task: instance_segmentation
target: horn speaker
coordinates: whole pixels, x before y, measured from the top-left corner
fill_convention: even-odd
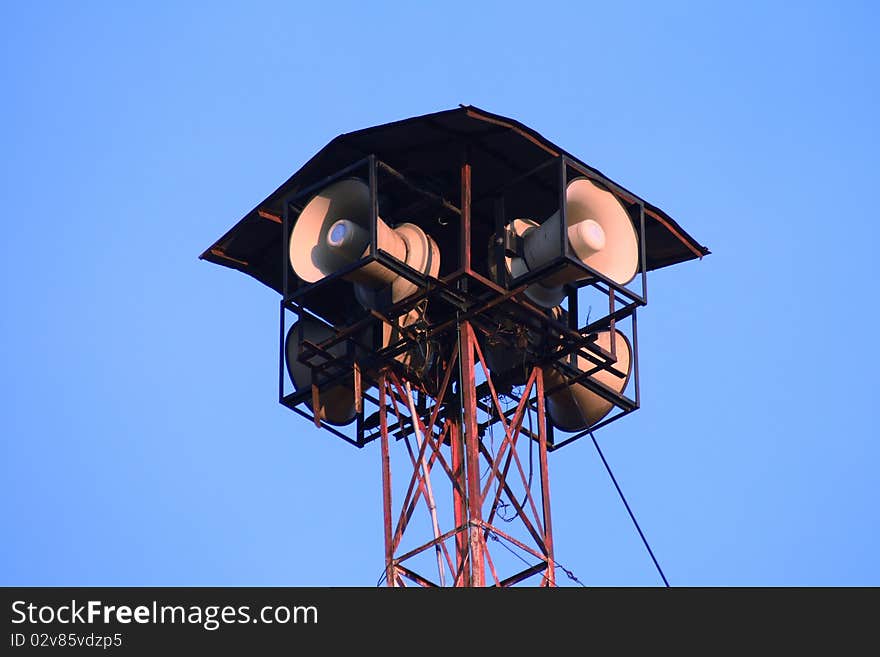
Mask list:
[[[370,250],[370,188],[360,179],[350,178],[333,183],[312,197],[298,217],[291,233],[289,245],[289,257],[292,268],[299,278],[307,282],[315,282],[367,256]],[[402,223],[393,228],[377,217],[377,247],[424,275],[438,276],[440,261],[440,252],[436,242],[419,227],[411,223]],[[376,291],[390,286],[391,302],[395,303],[416,292],[419,287],[378,262],[372,262],[346,275],[347,279],[355,283],[359,301],[369,307],[373,306]]]
[[[550,420],[555,427],[567,432],[579,431],[595,425],[611,411],[614,405],[582,384],[574,383],[547,396],[547,412]],[[632,367],[632,350],[628,339],[622,332],[615,330],[615,353],[618,361],[610,367],[624,376],[620,377],[604,368],[591,376],[592,379],[601,383],[618,393],[622,393],[629,381]],[[545,389],[550,389],[564,383],[566,379],[554,366],[543,367]],[[598,334],[596,344],[606,351],[611,352],[611,331],[605,331]],[[585,372],[595,368],[594,364],[583,356],[578,356],[576,369],[580,372]]]
[[[571,252],[583,263],[620,285],[625,285],[633,279],[638,269],[639,250],[637,234],[628,213],[615,195],[586,178],[576,178],[566,186],[566,233]],[[562,213],[558,211],[542,223],[529,219],[516,219],[510,225],[510,230],[524,241],[522,257],[505,258],[508,271],[513,278],[537,269],[562,255],[560,238]],[[528,298],[542,307],[551,308],[559,304],[565,296],[564,284],[588,278],[590,274],[574,266],[566,267],[527,287],[525,293]]]
[[[302,317],[292,325],[287,334],[285,342],[285,358],[288,375],[297,390],[310,388],[313,382],[312,369],[309,365],[299,360],[303,342],[307,341],[317,346],[336,335],[333,330],[320,322],[308,317]],[[319,392],[320,408],[314,409],[311,399],[307,400],[307,405],[317,417],[331,425],[341,426],[351,423],[356,417],[353,379]],[[327,348],[327,352],[334,358],[346,355],[346,345],[344,341]],[[320,358],[315,357],[315,362],[321,362]]]

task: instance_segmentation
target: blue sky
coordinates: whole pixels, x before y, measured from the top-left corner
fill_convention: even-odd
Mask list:
[[[643,408],[596,434],[672,585],[880,585],[878,522],[877,323],[874,195],[878,187],[878,11],[872,3],[445,3],[435,9],[408,3],[43,3],[5,3],[0,10],[0,206],[3,218],[0,413],[3,417],[0,585],[374,585],[383,568],[378,450],[350,448],[277,404],[277,295],[246,276],[196,260],[199,253],[336,134],[467,103],[518,119],[669,213],[715,253],[708,258],[651,274],[649,304],[639,316]],[[656,573],[588,440],[551,455],[556,558],[589,585],[657,585]]]

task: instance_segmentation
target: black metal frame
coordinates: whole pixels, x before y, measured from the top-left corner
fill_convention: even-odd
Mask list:
[[[504,262],[503,245],[495,250],[497,269],[505,276],[504,283],[508,288],[537,282],[566,267],[574,267],[583,271],[589,278],[577,283],[575,287],[603,284],[639,306],[647,305],[647,280],[645,214],[643,202],[627,194],[618,186],[606,178],[585,168],[564,154],[551,159],[516,178],[496,192],[496,234],[500,235],[503,228],[513,218],[506,211],[505,195],[512,188],[553,165],[559,168],[559,211],[561,215],[559,239],[560,243],[559,256],[532,271],[512,279],[508,278]],[[581,261],[572,251],[567,237],[566,210],[566,190],[570,180],[569,169],[573,169],[579,176],[586,178],[611,192],[620,202],[629,215],[636,229],[639,246],[639,267],[633,280],[640,279],[641,292],[636,292],[615,282]]]
[[[424,275],[377,247],[377,234],[379,177],[388,174],[422,198],[462,217],[462,251],[470,244],[468,199],[463,194],[462,209],[421,187],[371,154],[283,199],[282,244],[283,297],[280,305],[279,350],[279,402],[354,446],[362,447],[379,436],[378,427],[370,426],[368,409],[378,409],[379,401],[368,389],[376,383],[369,374],[389,367],[412,379],[416,377],[394,358],[413,346],[414,336],[406,331],[398,342],[383,348],[372,345],[357,345],[358,353],[369,355],[356,357],[353,336],[361,329],[372,325],[374,332],[424,301],[445,304],[455,311],[436,323],[423,326],[423,339],[443,338],[462,320],[490,326],[502,317],[536,326],[549,337],[544,350],[531,355],[533,365],[553,366],[567,378],[565,384],[580,383],[613,404],[617,411],[585,430],[567,435],[556,443],[556,431],[548,421],[548,450],[555,450],[640,408],[636,309],[647,302],[646,283],[644,207],[640,201],[626,197],[616,185],[577,164],[565,155],[553,158],[512,181],[494,195],[495,234],[500,237],[508,218],[505,214],[505,193],[514,185],[554,164],[559,167],[562,255],[535,271],[509,281],[504,263],[504,240],[497,240],[493,252],[499,277],[498,284],[470,270],[469,258],[459,253],[460,268],[446,277],[434,278]],[[302,209],[301,202],[332,183],[365,172],[370,194],[370,251],[359,260],[312,284],[293,281],[288,257],[292,220]],[[607,188],[620,199],[639,229],[641,294],[615,283],[581,262],[570,251],[565,228],[565,194],[570,170]],[[334,337],[321,345],[306,344],[299,359],[312,367],[313,381],[318,393],[351,378],[356,365],[362,378],[361,397],[354,423],[341,428],[318,422],[309,406],[313,393],[312,389],[289,392],[285,368],[285,341],[290,316],[310,316],[334,330]],[[349,326],[334,326],[309,308],[310,295],[372,263],[378,263],[420,287],[418,293],[381,311],[370,311]],[[633,398],[613,391],[589,376],[600,369],[609,369],[617,360],[616,353],[601,349],[595,342],[595,332],[610,329],[632,317],[631,345]],[[562,323],[520,295],[527,285],[566,266],[575,266],[594,278],[566,286],[569,321]],[[587,284],[609,297],[608,314],[578,327],[578,293]],[[584,356],[595,368],[581,373],[558,361]],[[348,342],[345,357],[333,358],[325,351],[342,340]],[[500,419],[491,420],[491,409],[483,408],[488,414],[479,427],[484,431]],[[431,395],[430,386],[425,386],[425,393]]]
[[[533,361],[538,366],[552,366],[566,378],[563,382],[545,390],[546,397],[566,386],[580,384],[612,404],[615,409],[606,417],[586,429],[569,432],[556,427],[548,420],[548,451],[554,451],[608,425],[640,408],[641,401],[637,325],[637,313],[631,309],[625,318],[619,318],[615,323],[628,319],[632,322],[629,331],[623,331],[629,337],[631,349],[631,371],[626,377],[627,381],[620,394],[591,377],[601,370],[609,370],[616,376],[621,376],[617,371],[611,368],[617,361],[616,355],[594,344],[596,331],[610,329],[607,317],[578,329],[579,338],[558,347],[549,359]],[[593,364],[590,370],[579,371],[564,362],[569,358],[576,358],[578,355]],[[477,388],[477,398],[482,399],[488,392],[488,384],[482,383]],[[496,420],[485,419],[479,423],[480,432],[485,432]],[[491,416],[491,409],[484,405],[481,409]],[[522,433],[534,439],[538,439],[523,428]],[[561,325],[554,321],[552,325],[558,329]],[[516,410],[512,407],[506,419]],[[630,390],[633,397],[627,395]]]
[[[363,408],[357,413],[354,438],[326,423],[319,423],[308,405],[313,393],[306,389],[287,393],[285,346],[288,312],[298,317],[309,316],[335,331],[336,337],[310,349],[312,353],[301,354],[300,360],[312,366],[313,380],[319,392],[327,389],[350,377],[355,361],[351,337],[358,329],[370,325],[380,330],[383,322],[392,323],[395,318],[407,312],[423,300],[439,296],[456,305],[460,300],[453,287],[438,280],[422,274],[379,248],[377,242],[378,202],[378,180],[380,171],[405,184],[418,195],[459,215],[460,209],[437,195],[416,185],[394,169],[371,154],[283,199],[282,244],[283,297],[280,305],[279,340],[279,402],[351,444],[360,447],[378,437],[378,433],[371,434],[365,424]],[[288,248],[292,226],[290,210],[301,211],[296,202],[312,196],[332,183],[351,176],[360,170],[366,172],[370,195],[370,249],[364,257],[314,283],[298,285],[292,290]],[[372,263],[378,263],[418,286],[421,292],[384,309],[384,313],[374,310],[351,326],[335,327],[308,308],[308,296]],[[394,343],[374,352],[368,360],[377,367],[403,368],[394,358],[412,346],[403,328],[404,337]],[[325,350],[343,339],[349,343],[345,359],[331,359]],[[378,399],[368,393],[366,381],[363,390],[363,399],[378,406]],[[326,360],[321,363],[310,362],[316,356],[323,356]],[[358,345],[367,351],[367,345]],[[327,372],[336,369],[335,375]]]

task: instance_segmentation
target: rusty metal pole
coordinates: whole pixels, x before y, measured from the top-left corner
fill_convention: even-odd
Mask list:
[[[449,436],[451,451],[453,482],[453,504],[454,524],[455,528],[464,527],[467,517],[467,508],[464,496],[461,492],[465,490],[464,465],[464,451],[458,422],[449,422]],[[468,537],[463,531],[456,533],[456,570],[454,582],[454,586],[469,586],[469,577],[465,574],[468,566]]]
[[[396,586],[396,574],[393,565],[391,482],[390,456],[386,401],[386,380],[383,373],[379,382],[379,405],[381,441],[382,480],[385,548],[385,566],[386,586],[391,587]]]
[[[465,152],[461,169],[461,207],[460,262],[462,271],[467,275],[471,274],[471,171],[471,166],[469,162],[469,153]],[[466,279],[461,282],[466,283]]]
[[[483,500],[480,484],[480,440],[477,424],[477,408],[475,376],[474,349],[475,336],[469,321],[463,321],[460,326],[461,353],[460,357],[461,375],[462,420],[464,431],[469,531],[469,545],[471,572],[471,587],[481,587],[485,586],[485,571],[483,550],[482,509]]]
[[[484,543],[481,526],[483,502],[479,478],[480,440],[477,425],[477,409],[474,352],[475,337],[469,321],[459,322],[459,371],[461,375],[459,380],[461,405],[459,439],[463,439],[465,472],[465,504],[467,511],[467,551],[470,568],[467,586],[482,588],[485,584],[485,567],[483,553]],[[461,211],[460,240],[460,268],[465,275],[458,284],[466,291],[468,278],[471,274],[471,201],[472,189],[470,156],[469,147],[463,150],[460,175],[461,191],[460,207]]]
[[[543,371],[536,366],[536,373],[539,441],[539,456],[541,483],[544,541],[547,559],[547,566],[545,586],[555,586],[555,566],[552,535],[548,462],[545,402],[544,392]]]
[[[534,368],[510,424],[504,424],[506,440],[496,454],[492,454],[480,439],[477,411],[478,405],[475,369],[483,362],[473,326],[466,320],[461,322],[459,364],[449,363],[444,391],[455,366],[460,376],[458,402],[448,407],[442,431],[434,443],[426,429],[412,429],[425,435],[417,455],[410,451],[413,474],[394,532],[391,512],[390,429],[402,420],[389,380],[380,380],[378,401],[381,435],[386,552],[386,575],[389,586],[402,586],[404,577],[422,586],[436,585],[403,563],[429,549],[441,550],[450,572],[454,574],[452,585],[462,587],[484,587],[489,574],[496,585],[511,586],[533,575],[542,574],[542,586],[556,586],[550,505],[548,454],[548,430],[543,376],[540,368]],[[422,485],[425,471],[436,461],[438,467],[433,471],[447,475],[452,488],[454,527],[441,533],[435,522],[433,539],[415,548],[409,548],[400,556],[395,555],[420,497],[431,497]],[[527,439],[537,441],[540,491],[534,490],[514,451],[531,403],[536,405],[538,421],[534,434],[529,430]],[[539,562],[509,577],[498,576],[486,539],[490,534],[537,558]],[[522,522],[522,528],[534,540],[534,547],[499,529],[493,522],[502,490]],[[518,473],[525,488],[524,501],[520,502],[507,481],[511,472]],[[486,459],[493,474],[486,483],[480,480],[480,456]],[[484,519],[483,512],[488,503],[492,476],[497,479],[491,510]],[[452,458],[448,463],[440,453],[446,437]],[[445,549],[446,540],[455,540],[454,560]],[[495,406],[501,402],[490,384],[489,391]],[[427,461],[423,450],[430,444],[434,453]],[[434,427],[438,405],[428,426]],[[431,501],[426,499],[429,511],[433,511]],[[411,408],[408,417],[417,417]],[[516,470],[510,471],[510,464],[516,464]]]

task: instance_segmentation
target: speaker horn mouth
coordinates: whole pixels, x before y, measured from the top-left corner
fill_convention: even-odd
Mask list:
[[[574,432],[589,428],[596,424],[609,414],[616,405],[578,382],[563,388],[547,396],[547,412],[550,420],[556,428],[566,432]],[[603,369],[589,377],[620,394],[627,388],[632,372],[632,347],[626,335],[615,328],[615,352],[617,356],[617,362],[609,367],[616,372]],[[551,365],[543,368],[545,387],[549,389],[565,382],[567,378]],[[603,331],[597,336],[596,345],[607,351],[611,352],[611,331]],[[577,370],[584,373],[595,366],[585,358],[577,356]]]
[[[323,343],[335,335],[335,331],[316,320],[303,316],[289,328],[285,341],[285,364],[289,378],[297,390],[308,389],[313,383],[312,366],[299,360],[302,342],[307,341],[316,345]],[[353,379],[328,387],[319,393],[320,407],[315,409],[310,399],[305,402],[317,417],[331,425],[342,426],[351,423],[356,416],[354,393],[354,383]],[[327,352],[333,359],[345,356],[346,346],[343,341],[330,347]]]
[[[639,248],[637,233],[627,210],[615,195],[588,178],[580,177],[572,180],[566,187],[565,218],[568,253],[596,272],[620,285],[628,285],[638,272]],[[532,219],[518,218],[508,224],[508,229],[522,240],[522,254],[515,257],[505,257],[505,263],[509,274],[514,280],[524,273],[537,270],[563,257],[561,231],[562,211],[557,211],[540,224]],[[559,304],[565,296],[563,285],[595,277],[573,263],[554,271],[526,288],[525,296],[538,305],[549,308]]]
[[[305,282],[314,283],[349,265],[369,256],[371,247],[370,200],[369,187],[359,178],[349,178],[331,184],[314,195],[305,206],[296,221],[290,235],[289,258],[295,273]],[[405,222],[392,227],[377,216],[375,227],[377,249],[425,275],[435,277],[439,274],[440,252],[437,243],[417,225]],[[390,287],[392,302],[397,302],[417,292],[420,286],[399,275],[396,271],[376,259],[347,273],[344,278],[356,284],[359,300],[376,298],[377,292]],[[368,302],[366,307],[374,307],[374,303]]]

